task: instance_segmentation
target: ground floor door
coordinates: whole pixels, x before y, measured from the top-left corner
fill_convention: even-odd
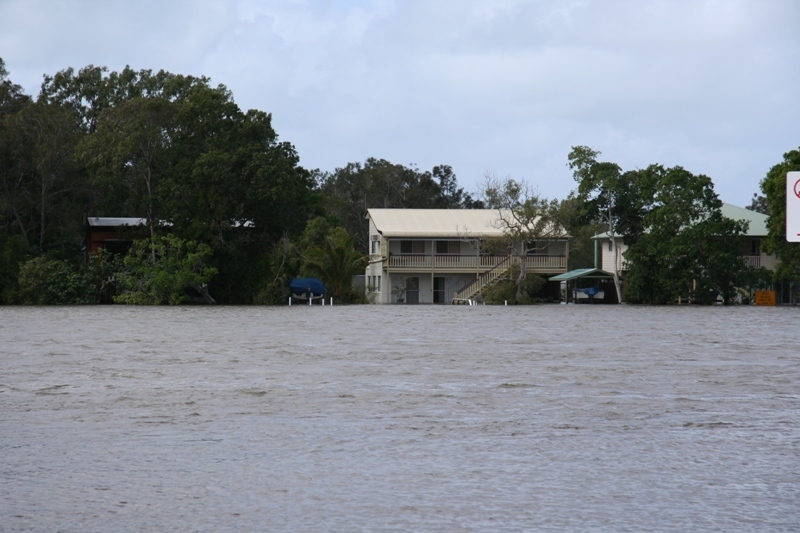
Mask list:
[[[445,290],[446,284],[446,277],[433,277],[433,303],[437,304],[441,304],[446,303],[446,294]]]
[[[419,289],[420,285],[419,281],[419,277],[407,277],[406,280],[406,284],[405,299],[406,303],[411,304],[419,304]]]

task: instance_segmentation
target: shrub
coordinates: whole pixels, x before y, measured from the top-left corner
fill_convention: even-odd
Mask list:
[[[85,275],[65,261],[61,260],[54,260],[41,256],[32,259],[22,264],[19,272],[17,293],[14,299],[17,303],[28,305],[63,305],[82,304],[87,302],[88,294],[88,285]]]

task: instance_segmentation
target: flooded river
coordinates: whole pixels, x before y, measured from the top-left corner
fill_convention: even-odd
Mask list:
[[[178,308],[110,307],[0,308],[0,531],[292,531],[798,531],[800,524],[800,317],[799,308],[581,306],[545,305],[529,307],[405,306],[182,307]]]

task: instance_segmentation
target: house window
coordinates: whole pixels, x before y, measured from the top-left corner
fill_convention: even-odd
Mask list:
[[[400,254],[424,254],[425,250],[424,241],[420,241],[402,240],[400,243]]]
[[[377,292],[381,292],[381,277],[379,274],[377,277]]]
[[[754,240],[751,240],[751,255],[755,256],[760,255],[760,240],[756,239],[752,239]]]
[[[380,253],[380,241],[376,240],[375,240],[371,242],[371,246],[372,244],[371,251],[372,254],[376,254]]]
[[[549,247],[549,243],[545,241],[535,241],[529,243],[528,248],[528,255],[547,255]]]
[[[460,241],[436,241],[436,253],[442,255],[459,255],[461,250],[460,249]]]
[[[614,251],[612,249],[612,242],[610,239],[608,242],[608,251],[610,252]]]

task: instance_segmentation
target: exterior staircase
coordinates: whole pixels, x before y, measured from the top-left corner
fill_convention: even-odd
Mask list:
[[[452,304],[472,304],[474,298],[486,287],[492,284],[498,279],[507,273],[512,263],[510,254],[508,257],[489,270],[483,273],[473,281],[455,293],[452,300]]]

